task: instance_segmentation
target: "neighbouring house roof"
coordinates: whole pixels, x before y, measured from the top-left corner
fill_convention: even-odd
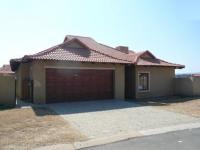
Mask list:
[[[10,65],[2,65],[4,66],[0,67],[0,74],[13,74],[14,73],[11,69]]]
[[[193,74],[194,77],[200,77],[200,73],[198,74]]]
[[[177,73],[176,78],[183,78],[196,77],[200,77],[200,73],[186,73],[182,74],[178,74]]]
[[[24,57],[17,59],[11,59],[10,63],[11,65],[12,70],[15,71],[21,63],[34,60],[55,60],[62,61],[83,62],[87,62],[108,63],[133,64],[143,66],[163,66],[179,68],[184,68],[184,66],[182,65],[170,63],[156,58],[151,52],[147,51],[139,52],[137,53],[129,50],[128,53],[122,52],[117,49],[97,42],[93,39],[89,37],[75,36],[71,35],[67,35],[64,40],[64,42],[60,44],[40,52],[32,55],[25,55]],[[80,47],[75,47],[71,46],[72,43],[76,43],[80,45],[82,46]]]

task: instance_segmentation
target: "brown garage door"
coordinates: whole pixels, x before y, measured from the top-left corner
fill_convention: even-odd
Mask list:
[[[90,100],[105,99],[112,99],[113,97],[113,70],[102,70],[84,69],[78,70],[80,69],[52,69],[48,68],[50,69],[46,69],[46,93],[47,103],[61,102],[70,101]]]

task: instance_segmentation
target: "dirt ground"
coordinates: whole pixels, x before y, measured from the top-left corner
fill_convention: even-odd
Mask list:
[[[64,119],[57,115],[51,110],[46,108],[26,108],[20,109],[14,108],[16,109],[0,110],[0,149],[27,149],[56,144],[72,143],[72,142],[85,140],[87,138],[82,135],[76,130],[69,125]]]
[[[200,98],[190,97],[180,98],[182,97],[174,97],[172,98],[164,99],[153,101],[148,101],[148,105],[152,105],[161,109],[165,109],[171,111],[188,115],[195,117],[200,118]]]

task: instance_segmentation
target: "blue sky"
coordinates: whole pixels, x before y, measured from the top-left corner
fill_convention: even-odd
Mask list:
[[[124,45],[128,46],[135,51],[150,50],[155,56],[165,60],[186,65],[186,69],[178,70],[177,73],[183,73],[200,72],[199,53],[200,55],[200,1],[188,0],[103,0],[7,0],[5,1],[0,1],[0,47],[1,45],[0,65],[8,63],[11,58],[21,57],[26,54],[32,54],[54,45],[61,43],[63,40],[65,35],[70,34],[80,35],[93,37],[97,41],[114,47],[120,45]]]

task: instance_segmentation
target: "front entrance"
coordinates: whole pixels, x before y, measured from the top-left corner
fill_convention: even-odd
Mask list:
[[[130,66],[125,66],[125,98],[128,99],[135,99],[136,97],[136,93],[135,86],[136,80],[135,67],[132,65],[128,65]]]

